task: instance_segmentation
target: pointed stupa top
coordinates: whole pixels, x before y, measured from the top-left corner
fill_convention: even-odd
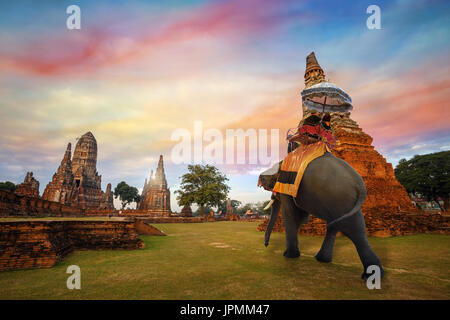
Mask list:
[[[325,81],[325,75],[323,70],[320,66],[315,56],[315,52],[312,52],[307,56],[306,61],[306,68],[304,77],[305,79],[305,88],[307,88],[315,84],[317,84]]]
[[[81,138],[90,138],[95,140],[95,138],[93,134],[91,134],[93,133],[89,131],[84,134],[83,135]]]
[[[67,177],[72,175],[72,170],[71,151],[71,143],[68,143],[65,153],[57,170],[53,178],[54,179],[58,174]]]
[[[71,143],[68,143],[64,156],[61,162],[61,164],[71,162]]]
[[[155,176],[152,181],[152,185],[161,187],[165,188],[167,187],[167,183],[164,170],[163,157],[161,154],[160,156],[157,169],[155,175]]]

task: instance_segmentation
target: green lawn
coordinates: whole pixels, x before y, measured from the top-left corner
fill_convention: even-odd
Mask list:
[[[281,255],[284,250],[284,234],[273,233],[268,249],[263,246],[263,233],[256,231],[257,223],[235,222],[217,222],[212,223],[160,224],[156,226],[167,233],[168,237],[142,236],[146,244],[146,249],[127,251],[75,251],[53,268],[5,272],[0,272],[0,299],[7,299],[450,299],[450,237],[443,235],[421,235],[387,238],[370,238],[370,243],[383,262],[386,271],[381,290],[368,290],[361,278],[362,267],[353,245],[346,237],[337,237],[333,264],[323,264],[316,261],[313,256],[320,248],[322,237],[299,236],[301,258],[288,260]],[[66,289],[67,267],[73,264],[81,267],[81,290],[70,290]]]

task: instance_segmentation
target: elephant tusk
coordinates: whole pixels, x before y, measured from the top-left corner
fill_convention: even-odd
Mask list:
[[[268,210],[273,204],[275,200],[272,199],[263,210]]]

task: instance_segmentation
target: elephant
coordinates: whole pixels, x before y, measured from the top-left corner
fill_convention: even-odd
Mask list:
[[[333,248],[336,236],[339,231],[349,238],[354,244],[364,268],[362,278],[366,279],[373,273],[368,273],[367,268],[372,265],[379,266],[382,277],[384,273],[380,260],[370,246],[367,238],[364,218],[361,207],[365,200],[367,194],[364,182],[360,175],[346,162],[326,151],[325,154],[311,161],[304,172],[296,197],[280,193],[272,194],[272,200],[267,207],[271,206],[271,216],[265,234],[265,247],[269,244],[270,235],[281,208],[286,237],[286,250],[283,255],[288,258],[296,258],[300,256],[298,245],[297,230],[308,221],[310,213],[319,218],[327,221],[326,235],[322,245],[315,257],[319,262],[327,263],[332,261]],[[269,176],[263,173],[260,177],[263,187]]]

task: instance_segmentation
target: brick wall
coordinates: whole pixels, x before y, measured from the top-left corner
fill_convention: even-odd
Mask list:
[[[43,216],[84,216],[84,210],[74,207],[55,202],[50,201],[39,198],[22,195],[18,195],[12,192],[0,190],[0,217],[13,216],[32,216],[36,217]]]
[[[386,237],[390,236],[407,235],[422,233],[435,233],[450,234],[450,216],[436,213],[421,213],[417,214],[395,213],[382,213],[369,211],[365,215],[366,231],[369,236]],[[313,216],[310,216],[309,222],[301,227],[298,232],[299,234],[325,236],[326,231],[326,222]],[[284,228],[282,224],[282,219],[279,217],[276,222],[273,229],[274,232],[284,232]],[[256,227],[260,231],[265,231],[267,227],[268,219]]]
[[[139,217],[168,217],[170,213],[169,211],[165,210],[160,210],[156,209],[150,210],[127,209],[125,210],[121,210],[120,212],[120,216]]]
[[[140,218],[138,219],[143,219],[145,222],[150,223],[200,223],[205,221],[200,217],[146,217],[144,218]]]
[[[118,215],[118,211],[115,209],[106,208],[102,209],[86,209],[85,212],[86,216],[116,216]]]
[[[135,231],[134,222],[130,221],[11,221],[7,222],[0,222],[0,271],[9,270],[52,267],[75,249],[134,249],[143,248],[144,244]]]

